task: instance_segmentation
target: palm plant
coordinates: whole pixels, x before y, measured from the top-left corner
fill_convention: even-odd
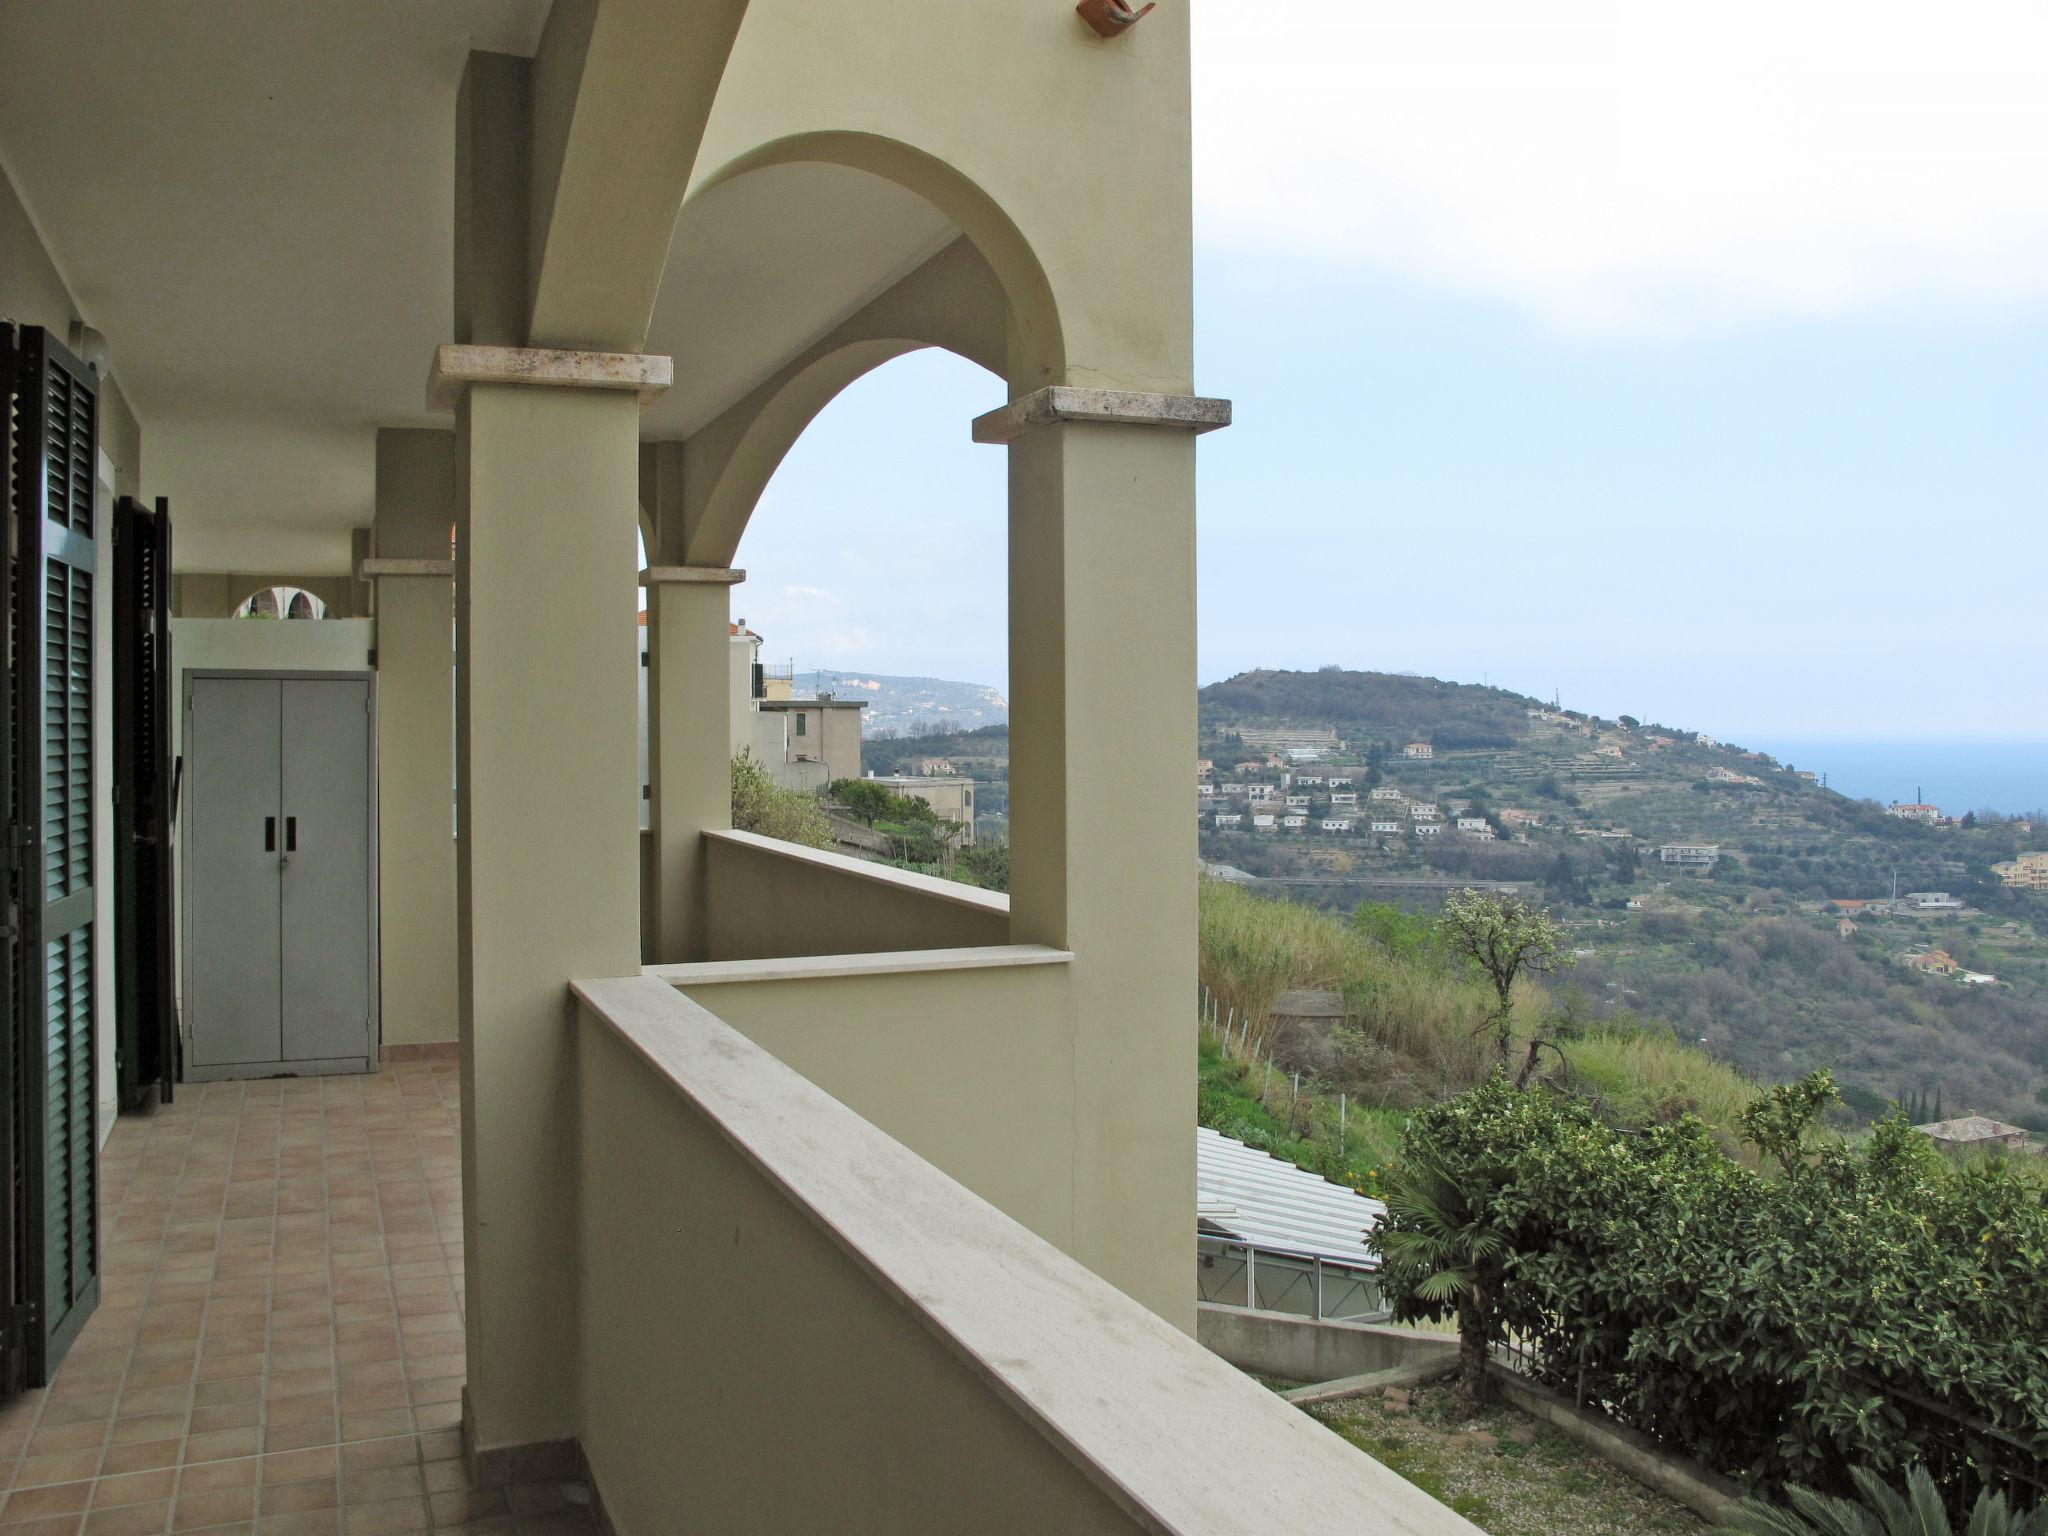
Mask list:
[[[2003,1493],[1981,1492],[1964,1527],[1953,1526],[1934,1482],[1924,1467],[1916,1466],[1909,1473],[1904,1495],[1888,1487],[1874,1474],[1860,1467],[1851,1472],[1860,1498],[1856,1501],[1822,1495],[1801,1487],[1788,1488],[1789,1510],[1752,1498],[1743,1500],[1734,1518],[1719,1529],[1726,1536],[2048,1536],[2048,1507],[2025,1510],[2010,1508]]]
[[[1496,1224],[1490,1207],[1502,1179],[1497,1171],[1480,1169],[1468,1183],[1461,1183],[1436,1156],[1426,1152],[1403,1161],[1395,1169],[1385,1195],[1388,1215],[1368,1238],[1383,1260],[1382,1285],[1388,1295],[1410,1299],[1409,1315],[1435,1316],[1454,1309],[1460,1332],[1460,1384],[1466,1396],[1477,1404],[1492,1395],[1487,1370],[1488,1352],[1498,1330],[1499,1283],[1511,1249],[1506,1235]]]

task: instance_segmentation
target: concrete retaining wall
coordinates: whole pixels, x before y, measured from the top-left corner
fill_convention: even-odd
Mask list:
[[[1200,1343],[1239,1369],[1269,1378],[1306,1383],[1320,1383],[1374,1372],[1454,1361],[1457,1347],[1455,1337],[1384,1326],[1320,1322],[1297,1316],[1204,1303],[1198,1306],[1197,1337]]]
[[[1732,1518],[1742,1490],[1730,1480],[1661,1449],[1647,1437],[1538,1386],[1496,1364],[1490,1368],[1504,1400],[1514,1408],[1556,1428],[1580,1446],[1715,1525]]]

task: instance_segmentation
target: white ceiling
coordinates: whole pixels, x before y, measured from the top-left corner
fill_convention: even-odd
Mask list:
[[[107,335],[114,372],[144,424],[144,494],[173,497],[182,569],[346,569],[349,531],[373,512],[372,442],[376,426],[431,423],[423,399],[427,364],[451,326],[454,100],[468,51],[533,52],[548,0],[0,0],[0,52],[8,66],[0,101],[0,157],[89,323]],[[676,356],[678,386],[648,413],[648,437],[681,436],[948,241],[954,231],[933,208],[884,180],[841,168],[802,165],[757,172],[709,192],[680,221],[648,346]]]

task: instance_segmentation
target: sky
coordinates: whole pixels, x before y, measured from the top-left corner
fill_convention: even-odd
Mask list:
[[[1341,665],[1495,683],[1608,715],[1625,712],[1734,739],[2048,740],[2048,587],[2048,7],[1997,2],[1680,6],[1644,0],[1290,0],[1285,8],[1194,0],[1197,386],[1234,399],[1237,423],[1199,446],[1200,681],[1255,667]],[[1004,457],[968,442],[967,420],[1002,400],[1001,381],[958,358],[923,352],[885,366],[834,401],[785,461],[748,530],[735,602],[776,657],[800,664],[1004,682]]]

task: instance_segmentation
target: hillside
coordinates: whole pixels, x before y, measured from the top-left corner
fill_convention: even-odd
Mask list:
[[[1201,690],[1202,754],[1215,762],[1213,807],[1282,774],[1353,779],[1361,808],[1334,807],[1320,784],[1289,786],[1312,797],[1300,830],[1220,827],[1204,816],[1203,857],[1250,871],[1313,903],[1348,908],[1366,897],[1430,906],[1447,886],[1469,880],[1516,881],[1566,919],[1583,954],[1559,1005],[1588,1020],[1657,1016],[1750,1073],[1776,1080],[1829,1064],[1866,1114],[1903,1091],[1941,1092],[1951,1110],[1976,1109],[2028,1125],[2048,1126],[2048,894],[2007,889],[1990,866],[2048,842],[2027,820],[1983,815],[1927,826],[1830,791],[1789,765],[1682,729],[1576,715],[1506,691],[1381,673],[1248,673]],[[1907,957],[1933,951],[1989,982],[1911,970]],[[1895,874],[1900,893],[1947,892],[1954,905],[1890,907]],[[1713,850],[1710,864],[1673,865],[1658,851],[1681,844]],[[1439,807],[1443,829],[1420,836],[1409,812],[1415,802]],[[1373,834],[1371,789],[1402,796],[1378,802],[1400,831]],[[1334,811],[1357,819],[1350,831],[1322,831]],[[1428,744],[1428,758],[1408,757],[1409,743]],[[1314,757],[1287,754],[1305,740]]]
[[[793,685],[799,695],[830,693],[836,697],[867,700],[869,707],[863,711],[863,737],[911,736],[945,731],[968,730],[1008,723],[1007,702],[998,688],[935,678],[822,670],[797,673]]]

